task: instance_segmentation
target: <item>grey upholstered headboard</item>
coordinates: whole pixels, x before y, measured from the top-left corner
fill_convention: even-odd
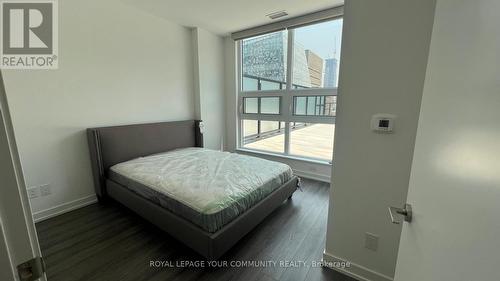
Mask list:
[[[139,157],[140,157],[184,147],[203,147],[203,136],[200,130],[200,120],[190,120],[186,121],[167,122],[94,128],[87,129],[87,134],[90,153],[95,188],[97,196],[101,198],[106,195],[105,184],[108,169],[113,165]]]

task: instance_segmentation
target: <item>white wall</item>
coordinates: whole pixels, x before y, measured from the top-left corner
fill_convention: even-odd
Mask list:
[[[433,20],[434,0],[384,0],[374,1],[352,0],[346,1],[340,73],[340,84],[334,148],[333,184],[331,190],[325,254],[325,260],[343,259],[352,262],[353,266],[347,269],[350,273],[358,275],[370,280],[390,280],[394,275],[401,226],[391,224],[387,210],[388,206],[400,206],[405,202],[408,185],[418,118]],[[374,113],[389,113],[397,115],[394,134],[377,134],[370,130],[370,119]],[[364,248],[364,237],[366,231],[379,236],[378,251],[372,251]]]
[[[194,71],[195,99],[195,118],[203,120],[205,126],[204,137],[204,147],[219,150],[224,144],[223,142],[225,134],[225,102],[224,66],[224,41],[222,37],[213,34],[201,28],[192,28],[193,44]]]
[[[496,0],[438,0],[423,96],[408,198],[414,209],[414,222],[404,225],[395,280],[406,281],[439,280],[468,281],[473,280],[499,280],[500,248],[500,149],[500,47],[499,18],[500,2]]]
[[[194,119],[193,70],[191,30],[140,11],[117,0],[109,1],[85,1],[69,0],[59,2],[59,69],[52,71],[26,71],[4,70],[6,89],[25,175],[28,186],[51,184],[53,195],[32,200],[33,211],[37,212],[83,198],[93,198],[93,188],[87,144],[84,128],[96,126],[190,119]]]

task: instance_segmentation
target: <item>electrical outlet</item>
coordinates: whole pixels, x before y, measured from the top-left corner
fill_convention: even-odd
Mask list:
[[[379,236],[376,235],[371,233],[366,232],[365,235],[365,248],[366,248],[373,251],[377,251],[378,247],[378,244]]]
[[[51,190],[51,186],[48,184],[44,184],[39,187],[40,189],[40,193],[42,197],[47,196],[52,194]]]
[[[37,186],[33,187],[32,187],[27,190],[29,199],[32,199],[40,197],[40,191],[39,187],[35,187]]]

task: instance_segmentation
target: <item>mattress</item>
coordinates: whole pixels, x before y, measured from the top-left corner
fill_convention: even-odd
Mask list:
[[[110,168],[109,178],[147,199],[178,215],[209,232],[215,232],[236,218],[285,183],[292,179],[293,175],[291,168],[287,165],[254,157],[232,153],[192,147],[180,149],[135,159],[118,164]]]

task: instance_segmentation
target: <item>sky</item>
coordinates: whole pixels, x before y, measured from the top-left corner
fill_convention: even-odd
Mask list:
[[[306,48],[304,49],[310,49],[324,59],[330,58],[334,57],[334,52],[336,48],[336,53],[335,57],[339,60],[340,54],[342,27],[343,19],[340,19],[295,29],[295,40]]]

